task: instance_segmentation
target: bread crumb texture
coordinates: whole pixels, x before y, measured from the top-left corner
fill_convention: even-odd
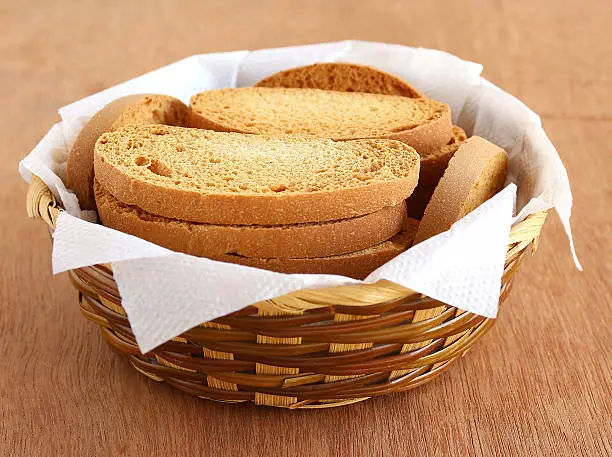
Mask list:
[[[100,161],[105,162],[132,178],[149,182],[163,187],[208,193],[263,194],[293,194],[359,187],[374,183],[412,176],[414,167],[418,165],[418,153],[402,142],[391,140],[360,140],[340,142],[324,139],[305,139],[297,136],[273,137],[224,133],[195,129],[154,125],[150,126],[127,126],[102,135],[95,146]]]
[[[356,93],[314,89],[278,88],[251,87],[205,91],[192,97],[191,101],[192,115],[191,126],[246,133],[274,135],[295,134],[336,139],[377,138],[409,130],[434,121],[443,116],[448,108],[445,104],[429,99],[367,93]]]
[[[272,75],[257,83],[256,87],[313,88],[349,92],[356,92],[375,93],[417,98],[424,97],[421,93],[405,81],[393,75],[369,66],[343,62],[330,62],[328,63],[320,63],[289,69]]]
[[[113,123],[112,130],[120,127],[133,124],[143,125],[152,124],[161,124],[175,126],[182,126],[186,120],[189,108],[184,105],[181,101],[171,96],[153,94],[144,96],[124,110]]]

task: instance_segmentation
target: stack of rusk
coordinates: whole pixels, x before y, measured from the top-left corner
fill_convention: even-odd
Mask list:
[[[452,124],[449,106],[426,97],[397,77],[366,66],[333,63],[310,65],[275,74],[250,88],[212,90],[193,95],[189,108],[168,95],[134,95],[113,101],[94,116],[79,135],[69,157],[67,184],[78,196],[82,209],[96,209],[104,225],[187,254],[287,273],[327,273],[362,278],[412,245],[442,231],[498,191],[504,183],[507,157],[503,150],[478,137],[467,140],[464,130]]]

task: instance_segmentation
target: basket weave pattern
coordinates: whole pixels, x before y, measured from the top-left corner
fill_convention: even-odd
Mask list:
[[[494,321],[447,305],[388,281],[380,281],[374,284],[299,291],[251,305],[239,311],[200,325],[144,355],[139,352],[109,265],[97,265],[70,271],[70,277],[77,290],[83,315],[100,326],[102,334],[112,348],[127,357],[136,370],[156,381],[164,381],[179,389],[202,398],[228,402],[253,402],[264,405],[293,408],[319,408],[345,405],[376,396],[410,389],[425,383],[442,373],[490,329]],[[501,302],[507,297],[524,253],[536,250],[538,237],[547,212],[532,215],[512,228],[502,281]],[[52,230],[61,209],[44,183],[34,175],[26,198],[29,217],[42,218]]]

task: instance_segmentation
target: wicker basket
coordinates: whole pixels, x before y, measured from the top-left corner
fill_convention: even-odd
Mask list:
[[[374,284],[299,291],[251,305],[239,311],[200,325],[144,355],[139,351],[123,308],[110,265],[97,265],[70,271],[70,277],[79,294],[81,310],[85,317],[99,325],[103,336],[113,348],[127,357],[137,371],[156,381],[165,381],[179,389],[202,398],[228,402],[253,402],[257,404],[291,408],[325,408],[358,402],[374,396],[407,390],[425,383],[442,373],[493,326],[494,321],[444,304],[388,281],[380,281]],[[547,213],[541,212],[512,227],[502,282],[501,302],[507,297],[522,257],[530,249],[535,252],[540,231]],[[41,180],[34,175],[27,194],[27,207],[30,217],[41,218],[53,230],[61,209],[50,191]]]

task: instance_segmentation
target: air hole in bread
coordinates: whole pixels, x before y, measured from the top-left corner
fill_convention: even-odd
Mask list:
[[[288,188],[283,184],[277,184],[275,185],[271,185],[270,188],[272,191],[277,192],[282,192],[286,190]]]
[[[373,162],[370,166],[369,172],[374,172],[374,173],[378,171],[383,168],[384,164],[385,163],[379,162]]]
[[[137,156],[135,159],[135,164],[138,166],[148,166],[152,163],[151,162],[148,157],[141,156]]]
[[[363,173],[357,173],[353,175],[355,178],[361,181],[367,181],[373,178],[372,177]]]
[[[149,170],[153,173],[160,176],[166,177],[170,177],[172,174],[172,170],[167,165],[162,162],[157,160],[153,160],[148,167]]]

